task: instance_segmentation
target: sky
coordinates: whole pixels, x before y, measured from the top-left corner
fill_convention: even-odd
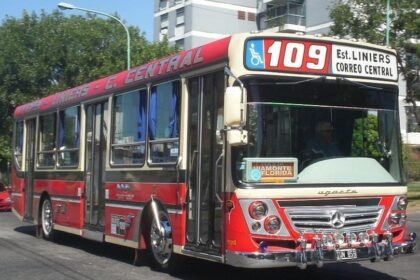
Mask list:
[[[43,10],[49,13],[55,9],[57,9],[57,4],[61,2],[65,2],[78,7],[89,9],[111,14],[117,13],[127,26],[136,26],[143,32],[145,32],[146,39],[149,41],[153,41],[153,10],[154,0],[148,0],[82,0],[0,0],[0,23],[4,20],[6,16],[11,16],[17,18],[21,18],[24,10],[30,12],[34,11],[38,14]],[[63,13],[70,15],[82,15],[86,14],[85,12],[76,10],[64,10]]]

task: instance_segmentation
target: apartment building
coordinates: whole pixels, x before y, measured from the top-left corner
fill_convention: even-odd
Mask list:
[[[182,48],[187,49],[197,46],[228,36],[233,33],[248,32],[253,30],[257,30],[256,18],[257,14],[257,0],[226,0],[222,1],[212,0],[155,0],[154,11],[154,41],[161,41],[166,37],[171,45],[176,45]]]
[[[327,33],[332,23],[329,17],[329,8],[335,0],[155,0],[154,11],[154,41],[160,41],[167,37],[169,43],[186,49],[201,45],[226,36],[233,33],[254,31],[291,32],[300,32],[312,34],[319,33]]]

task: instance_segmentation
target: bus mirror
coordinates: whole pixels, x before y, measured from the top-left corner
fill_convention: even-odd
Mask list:
[[[248,133],[246,130],[234,129],[232,130],[228,130],[226,133],[227,137],[227,141],[230,145],[235,146],[246,145],[248,142]]]
[[[243,88],[235,86],[236,87],[227,87],[225,92],[224,101],[224,126],[232,128],[241,128],[245,125],[246,115],[246,90]]]

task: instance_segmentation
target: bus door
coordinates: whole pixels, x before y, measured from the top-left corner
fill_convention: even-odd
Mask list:
[[[187,244],[186,249],[209,253],[215,255],[221,255],[222,217],[223,164],[223,142],[220,137],[220,131],[223,127],[222,123],[224,76],[223,72],[219,72],[189,79],[188,142],[188,199]]]
[[[26,148],[25,163],[25,202],[25,207],[24,218],[29,220],[33,220],[33,188],[34,176],[35,154],[35,131],[36,119],[30,119],[25,121],[26,125],[26,144],[25,150]]]
[[[85,224],[84,237],[96,240],[103,238],[104,227],[105,223],[105,191],[104,187],[105,179],[106,148],[107,144],[106,139],[108,126],[108,101],[86,105],[86,150],[85,148],[86,168],[85,181],[86,189],[85,216],[84,220]]]

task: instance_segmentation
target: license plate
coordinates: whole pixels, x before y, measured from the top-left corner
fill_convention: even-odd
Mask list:
[[[337,260],[350,260],[355,259],[357,258],[357,254],[356,249],[338,249],[340,250],[336,250],[337,256]]]

